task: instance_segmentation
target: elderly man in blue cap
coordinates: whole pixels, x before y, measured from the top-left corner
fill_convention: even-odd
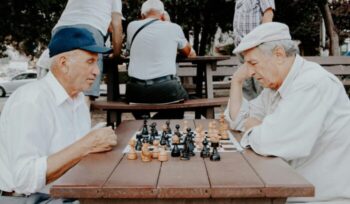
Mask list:
[[[98,53],[106,53],[111,50],[97,45],[91,32],[83,28],[66,28],[59,31],[53,36],[49,45],[50,55],[52,59],[51,70],[42,80],[23,86],[11,95],[4,107],[0,120],[0,203],[70,203],[65,199],[52,199],[48,194],[49,184],[56,180],[88,154],[92,153],[108,151],[117,144],[117,137],[111,128],[107,127],[91,130],[91,124],[89,110],[84,100],[84,96],[82,92],[90,88],[99,73],[99,69],[97,65]]]
[[[319,65],[304,59],[298,55],[298,48],[291,39],[288,26],[281,23],[266,23],[257,27],[246,36],[242,40],[234,52],[243,55],[244,63],[232,77],[230,97],[226,111],[226,118],[230,123],[232,128],[245,132],[241,140],[241,146],[252,148],[257,154],[277,156],[283,158],[302,175],[315,186],[315,197],[309,198],[289,198],[288,202],[299,203],[350,203],[350,139],[349,135],[350,129],[350,102],[343,86],[337,77],[328,72]],[[249,77],[254,77],[265,88],[255,100],[247,101],[242,97],[242,83]]]

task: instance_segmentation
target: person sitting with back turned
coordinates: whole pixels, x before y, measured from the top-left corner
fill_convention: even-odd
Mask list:
[[[98,45],[89,31],[83,28],[64,28],[57,32],[52,38],[49,45],[49,53],[52,58],[51,65],[51,71],[42,79],[19,88],[8,99],[3,109],[0,120],[0,203],[24,203],[28,204],[35,203],[70,203],[65,199],[53,199],[48,195],[49,189],[48,185],[60,177],[87,155],[91,153],[110,151],[117,143],[117,138],[111,127],[107,127],[91,130],[91,125],[89,109],[84,101],[84,96],[82,92],[90,88],[96,78],[100,73],[97,63],[98,59],[98,53],[106,53],[112,50]]]
[[[128,102],[141,103],[163,103],[176,102],[182,100],[187,99],[188,95],[176,76],[176,58],[178,49],[185,57],[197,56],[191,48],[191,46],[185,37],[183,31],[179,25],[164,20],[164,4],[159,0],[148,0],[142,4],[141,10],[142,20],[133,21],[128,25],[127,32],[127,46],[130,51],[130,61],[128,69],[129,80],[126,86],[126,97]],[[159,116],[163,113],[158,113],[158,118],[182,118],[184,114],[177,111],[172,115],[168,110],[164,116]],[[142,26],[143,30],[139,30]]]
[[[244,63],[234,74],[232,78],[229,102],[225,114],[233,129],[245,131],[240,143],[244,147],[251,147],[257,154],[277,156],[285,160],[299,173],[315,186],[315,198],[289,198],[287,202],[298,203],[328,203],[332,204],[345,203],[350,203],[350,176],[349,172],[350,164],[350,102],[343,85],[338,78],[315,63],[307,61],[297,54],[299,49],[291,39],[288,26],[284,24],[271,22],[260,25],[243,38],[241,42],[234,52],[243,54]],[[248,102],[242,96],[243,81],[249,77],[255,77],[264,88],[260,95],[255,99]]]

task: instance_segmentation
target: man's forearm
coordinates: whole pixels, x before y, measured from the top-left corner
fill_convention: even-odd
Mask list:
[[[272,22],[273,18],[274,15],[273,10],[272,8],[268,8],[263,14],[262,19],[262,23]]]
[[[50,155],[47,159],[46,183],[47,184],[48,184],[54,181],[64,174],[64,173],[75,165],[85,156],[89,153],[89,148],[88,146],[83,144],[82,140],[77,141],[79,142],[74,143],[60,151],[54,154]]]
[[[243,97],[243,93],[242,89],[243,85],[243,81],[232,79],[230,91],[229,110],[230,118],[233,120],[235,120],[241,108]]]
[[[113,12],[112,15],[112,24],[111,22],[112,28],[112,37],[113,53],[115,57],[119,56],[121,52],[123,36],[122,22],[122,18],[121,14]]]

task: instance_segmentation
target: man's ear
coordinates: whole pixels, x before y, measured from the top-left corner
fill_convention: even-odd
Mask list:
[[[273,54],[277,59],[277,63],[283,63],[285,57],[287,57],[286,52],[284,48],[280,46],[277,46],[275,49],[274,47]]]
[[[60,55],[62,56],[59,56],[58,60],[57,60],[59,67],[64,74],[68,73],[69,66],[68,63],[69,63],[67,57],[64,55]]]
[[[162,14],[161,15],[160,20],[163,21],[165,21],[165,17],[164,13]]]

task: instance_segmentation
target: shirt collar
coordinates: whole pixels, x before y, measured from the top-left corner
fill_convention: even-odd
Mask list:
[[[44,78],[43,80],[46,82],[49,88],[52,92],[55,98],[56,104],[58,106],[62,104],[67,101],[68,103],[72,103],[78,106],[83,102],[84,102],[84,96],[82,92],[79,93],[76,98],[72,99],[68,94],[64,88],[59,82],[56,78],[52,73],[53,72],[48,72],[48,73]]]
[[[277,91],[283,99],[286,96],[288,91],[291,86],[291,85],[302,68],[303,62],[304,62],[303,58],[298,55],[296,55],[294,62],[287,76],[283,82],[281,86]]]

